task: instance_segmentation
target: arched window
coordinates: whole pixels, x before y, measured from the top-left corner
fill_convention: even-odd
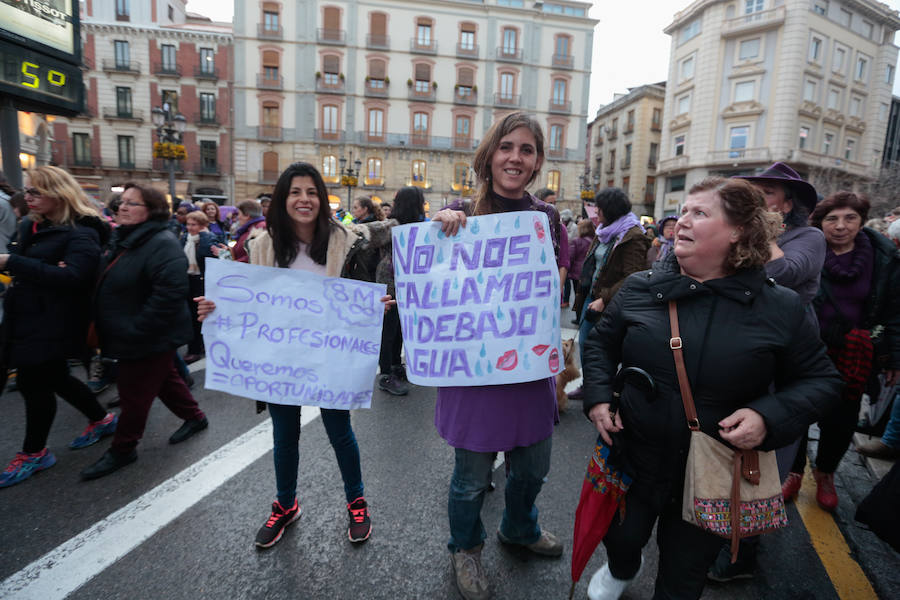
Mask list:
[[[337,160],[334,155],[324,155],[322,158],[322,175],[324,180],[328,182],[334,182],[338,180]]]
[[[427,187],[427,166],[425,160],[413,160],[411,166],[411,185],[422,187]]]
[[[339,110],[337,105],[326,104],[322,106],[321,123],[321,127],[322,137],[329,139],[336,139],[340,130],[339,115]]]
[[[384,185],[384,181],[382,169],[382,159],[377,157],[369,157],[366,162],[367,167],[366,174],[364,181],[364,185],[374,185],[372,186]]]
[[[370,109],[368,112],[368,124],[367,133],[370,141],[379,141],[384,139],[384,111],[381,109]]]
[[[326,86],[337,86],[341,83],[339,79],[340,73],[340,56],[328,54],[322,57],[322,65],[323,81]]]

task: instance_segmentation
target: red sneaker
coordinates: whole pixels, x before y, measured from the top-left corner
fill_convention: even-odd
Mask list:
[[[817,484],[816,501],[822,509],[829,512],[833,512],[836,508],[838,504],[838,498],[834,484],[834,473],[824,473],[814,470],[814,477]]]
[[[782,494],[785,502],[795,501],[801,488],[803,475],[800,473],[790,472],[787,477],[782,486]]]
[[[350,523],[348,530],[348,537],[351,543],[360,543],[365,541],[370,537],[372,526],[367,504],[364,498],[360,497],[347,505]]]

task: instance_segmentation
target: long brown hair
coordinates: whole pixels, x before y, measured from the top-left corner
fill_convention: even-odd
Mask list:
[[[475,197],[474,210],[474,215],[483,215],[501,212],[501,207],[495,205],[494,197],[490,192],[492,184],[491,162],[494,154],[500,146],[502,138],[509,134],[519,127],[525,127],[531,132],[535,139],[537,156],[540,164],[544,162],[544,137],[542,128],[536,119],[532,116],[522,112],[514,112],[494,123],[477,148],[473,161],[473,167],[479,187]],[[538,175],[540,167],[534,170],[526,185],[530,185]]]

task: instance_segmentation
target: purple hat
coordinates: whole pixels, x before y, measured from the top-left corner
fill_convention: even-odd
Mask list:
[[[809,183],[803,180],[798,173],[786,164],[781,162],[776,162],[761,173],[751,176],[734,176],[752,182],[773,182],[782,184],[791,189],[795,198],[811,213],[815,208],[818,198],[815,188]]]

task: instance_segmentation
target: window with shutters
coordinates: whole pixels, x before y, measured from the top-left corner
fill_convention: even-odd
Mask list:
[[[262,123],[264,128],[275,128],[280,127],[280,107],[275,101],[265,101],[262,106]]]
[[[370,14],[370,27],[368,39],[368,46],[378,48],[389,48],[389,39],[387,33],[387,14],[379,12],[374,12]]]
[[[368,112],[368,136],[371,142],[373,140],[383,139],[384,135],[384,131],[383,127],[384,121],[384,110],[380,109],[370,109]]]
[[[414,39],[414,46],[416,49],[427,50],[433,50],[435,42],[433,36],[433,20],[426,17],[418,17],[416,20],[416,35]]]
[[[262,53],[263,77],[262,78],[264,83],[270,85],[278,85],[280,82],[280,57],[278,52],[274,50],[264,50]]]
[[[422,112],[415,112],[413,115],[412,140],[414,144],[427,144],[429,135],[430,117],[428,113]]]
[[[200,108],[200,123],[214,123],[216,119],[216,112],[215,95],[211,93],[201,93],[199,98]]]
[[[92,165],[91,154],[90,135],[83,133],[73,133],[73,147],[74,165]]]
[[[572,53],[572,37],[567,34],[556,34],[554,41],[554,53],[552,59],[553,66],[571,69],[574,65],[574,61]]]
[[[265,33],[274,34],[279,33],[281,28],[280,23],[280,8],[278,4],[273,2],[265,2],[262,4],[263,16],[263,30]]]
[[[277,179],[279,174],[279,156],[277,152],[273,151],[268,151],[263,153],[262,158],[263,171],[262,176],[263,181],[272,181]]]
[[[431,66],[424,63],[419,63],[415,65],[415,71],[414,90],[416,94],[425,95],[431,93]]]
[[[465,56],[478,56],[478,50],[476,40],[476,24],[465,22],[460,24],[460,29],[459,38],[457,46],[457,54]]]
[[[457,115],[455,118],[454,146],[459,147],[469,147],[471,144],[471,117],[467,115]]]
[[[322,106],[321,119],[321,130],[324,137],[337,137],[339,130],[339,106],[328,104]]]
[[[340,57],[336,55],[324,55],[322,58],[322,65],[323,81],[326,86],[335,87],[340,85]]]
[[[461,99],[472,97],[474,93],[473,91],[474,85],[475,69],[470,67],[460,67],[457,72],[456,96]]]
[[[341,16],[339,7],[332,7],[328,6],[323,8],[323,28],[320,33],[320,37],[323,41],[336,42],[343,41],[343,32],[341,29]]]
[[[567,81],[564,79],[553,79],[552,96],[552,104],[557,108],[565,106],[567,99]]]
[[[368,76],[367,87],[373,90],[383,90],[386,86],[386,69],[387,71],[386,61],[382,59],[371,59],[368,64]]]
[[[561,153],[564,147],[564,129],[562,125],[554,124],[549,127],[549,153]]]
[[[501,72],[499,75],[499,86],[498,99],[500,103],[507,104],[511,104],[515,103],[516,97],[516,74],[513,72]]]
[[[516,56],[518,49],[518,30],[511,28],[505,28],[502,33],[502,38],[503,42],[502,49],[502,54],[512,56]]]

